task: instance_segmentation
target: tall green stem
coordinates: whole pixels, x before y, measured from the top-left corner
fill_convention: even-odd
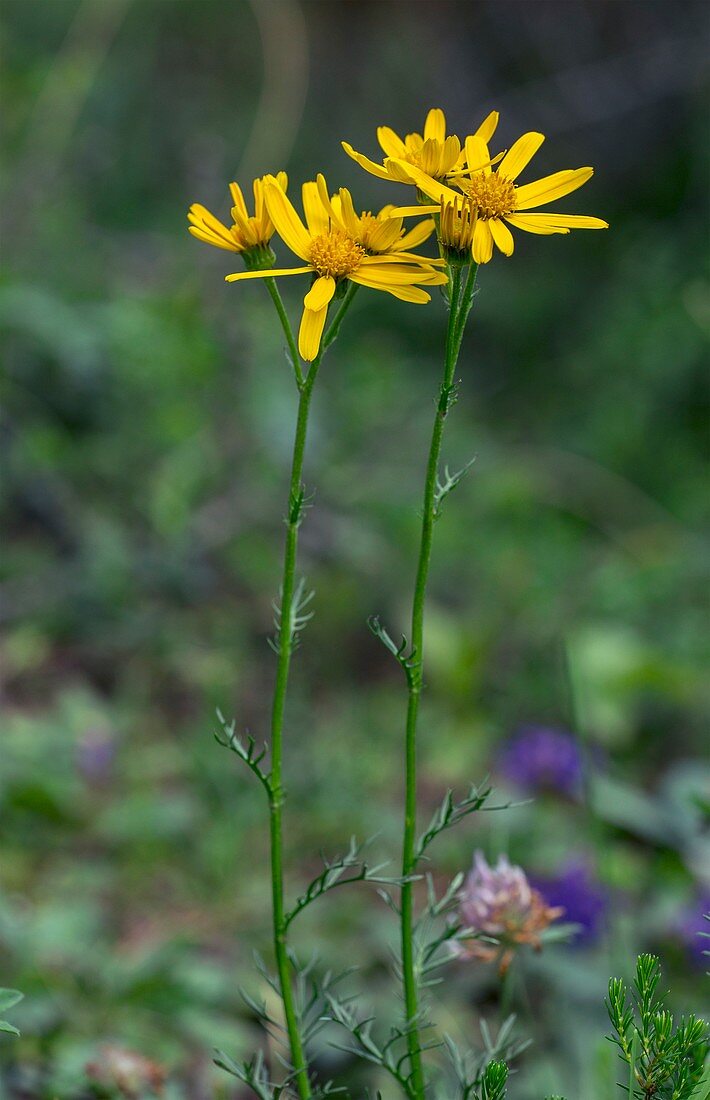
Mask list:
[[[406,723],[405,772],[405,813],[402,864],[402,876],[406,879],[415,872],[417,776],[416,733],[420,699],[423,683],[423,639],[425,600],[431,555],[433,532],[437,511],[436,505],[437,478],[445,420],[454,397],[454,375],[466,317],[472,301],[476,274],[470,272],[462,294],[461,271],[459,265],[450,267],[450,301],[443,377],[436,408],[426,470],[419,554],[412,607],[411,640],[415,663],[408,678],[408,702]],[[426,1089],[420,1042],[418,983],[415,965],[413,935],[413,886],[411,881],[404,881],[401,891],[401,944],[404,997],[408,1030],[407,1034],[412,1095],[416,1100],[424,1100]]]
[[[317,359],[312,364],[299,390],[299,401],[292,462],[281,590],[277,669],[271,716],[271,778],[270,815],[272,900],[274,947],[295,1079],[302,1100],[312,1097],[306,1060],[299,1029],[292,988],[286,933],[283,870],[283,823],[282,750],[285,704],[293,642],[295,572],[299,528],[303,512],[302,474],[311,398],[319,364]]]
[[[271,718],[270,826],[273,936],[275,954],[295,1082],[301,1100],[308,1100],[312,1095],[305,1052],[300,1032],[292,985],[284,902],[282,749],[285,707],[291,658],[293,652],[297,595],[295,577],[299,527],[305,510],[302,478],[311,399],[322,356],[337,335],[356,288],[351,284],[323,338],[320,352],[304,376],[291,326],[273,277],[265,280],[286,336],[299,392],[299,399],[291,469],[280,601],[280,620],[278,634],[278,657]]]

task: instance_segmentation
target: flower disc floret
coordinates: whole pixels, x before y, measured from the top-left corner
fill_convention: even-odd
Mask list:
[[[357,270],[366,254],[365,249],[346,233],[336,228],[313,238],[310,247],[310,261],[319,276],[324,277],[329,276],[336,280],[348,275]]]
[[[516,205],[515,186],[513,182],[497,173],[489,173],[479,172],[461,183],[465,193],[475,207],[480,218],[485,219],[504,217],[514,212]]]

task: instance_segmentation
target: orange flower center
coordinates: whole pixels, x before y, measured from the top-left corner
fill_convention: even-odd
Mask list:
[[[319,235],[312,240],[310,248],[310,261],[320,276],[330,276],[335,279],[345,276],[356,270],[366,255],[366,250],[351,237],[339,229],[332,229],[327,233]]]
[[[460,185],[478,211],[478,216],[484,220],[504,216],[513,212],[516,206],[515,189],[513,182],[494,172],[490,173],[478,172],[469,179],[461,179]]]

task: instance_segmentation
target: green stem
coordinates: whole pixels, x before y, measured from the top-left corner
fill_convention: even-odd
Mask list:
[[[349,282],[347,290],[330,324],[326,330],[322,340],[321,355],[337,337],[343,320],[359,287],[357,283]]]
[[[323,354],[336,337],[357,288],[351,284],[323,339],[320,352],[304,377],[301,366],[296,342],[274,278],[266,278],[265,282],[278,313],[288,344],[299,392],[299,400],[292,461],[281,589],[277,671],[272,706],[271,724],[270,823],[273,936],[276,961],[296,1087],[302,1100],[308,1100],[312,1095],[304,1046],[300,1033],[292,986],[285,914],[283,860],[283,817],[282,752],[285,706],[294,634],[293,627],[296,563],[298,543],[298,532],[304,509],[302,477],[310,407],[313,389]]]
[[[476,263],[471,263],[468,269],[467,278],[461,294],[459,313],[454,338],[454,349],[453,354],[457,362],[467,321],[474,300],[478,267]]]
[[[274,277],[266,277],[264,281],[275,307],[287,341],[289,352],[297,384],[300,390],[304,382],[297,345],[294,336],[289,320]]]
[[[319,366],[320,357],[312,364],[299,389],[299,401],[290,480],[286,539],[284,551],[280,607],[280,627],[278,641],[278,659],[271,720],[271,775],[270,818],[272,902],[274,947],[295,1079],[300,1097],[304,1100],[311,1097],[306,1058],[300,1034],[292,989],[285,917],[283,872],[283,825],[282,748],[285,705],[291,657],[293,650],[293,611],[298,532],[303,512],[302,474],[311,397]]]
[[[420,698],[423,681],[423,635],[425,603],[435,518],[437,478],[445,419],[451,404],[453,379],[460,342],[457,338],[459,318],[461,311],[461,272],[458,266],[450,269],[450,308],[447,334],[444,372],[435,414],[426,472],[419,555],[412,607],[411,640],[416,663],[408,679],[408,703],[406,723],[406,747],[405,812],[402,866],[403,878],[410,876],[415,872],[416,814],[417,783],[416,772],[416,733]],[[418,1023],[418,986],[414,960],[413,929],[413,882],[404,882],[401,891],[401,945],[405,1008],[408,1027],[408,1049],[410,1061],[412,1090],[415,1100],[424,1100],[425,1084]]]

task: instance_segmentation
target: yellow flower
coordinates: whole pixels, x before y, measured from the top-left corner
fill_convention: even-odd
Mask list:
[[[441,266],[443,261],[415,254],[407,250],[422,244],[432,233],[435,227],[433,219],[427,217],[406,234],[403,229],[403,218],[397,215],[395,207],[391,204],[386,205],[376,215],[366,211],[357,216],[350,192],[344,188],[329,198],[326,182],[321,173],[317,180],[320,199],[330,216],[332,222],[352,237],[369,253],[375,254],[396,253],[399,260],[407,260],[432,266]]]
[[[242,272],[225,276],[229,282],[251,278],[309,273],[315,277],[304,299],[304,308],[298,338],[299,351],[304,360],[311,361],[317,357],[329,305],[339,285],[347,281],[387,292],[405,301],[427,303],[431,297],[420,286],[446,283],[446,274],[435,270],[435,261],[415,256],[405,250],[408,245],[422,242],[423,232],[420,226],[402,237],[401,219],[364,214],[356,216],[349,192],[344,189],[331,201],[323,177],[303,184],[302,193],[306,221],[305,225],[275,177],[266,177],[264,181],[266,207],[276,229],[290,250],[306,262],[297,268]]]
[[[230,184],[233,206],[231,212],[233,223],[229,229],[201,204],[193,204],[188,211],[189,230],[196,238],[216,247],[243,254],[248,266],[273,266],[274,257],[269,248],[269,243],[275,231],[265,203],[264,182],[267,176],[253,180],[254,204],[254,216],[249,215],[242,191],[236,181]],[[287,185],[286,172],[279,172],[275,178],[285,192]]]
[[[529,132],[520,137],[506,153],[497,168],[493,170],[486,142],[476,135],[466,139],[464,165],[448,178],[452,186],[447,186],[403,159],[393,158],[390,168],[401,179],[406,179],[438,203],[460,208],[463,203],[470,204],[477,216],[473,232],[472,253],[475,263],[486,263],[491,259],[494,243],[504,255],[511,256],[515,242],[508,225],[536,234],[566,233],[575,228],[598,229],[608,228],[608,223],[596,217],[530,211],[535,207],[544,205],[572,192],[584,184],[594,174],[591,167],[560,171],[519,187],[515,181],[543,143],[544,137],[541,133]],[[439,208],[419,206],[408,208],[394,208],[396,214],[440,212]]]
[[[437,107],[429,111],[425,122],[423,135],[418,133],[407,134],[403,140],[389,127],[383,126],[378,128],[377,137],[385,158],[381,165],[355,151],[349,143],[341,142],[347,154],[368,172],[382,179],[401,179],[390,170],[388,161],[392,158],[411,164],[434,179],[444,180],[463,166],[463,157],[459,138],[453,135],[446,136],[446,123],[443,111]],[[476,131],[475,136],[485,143],[490,140],[497,127],[499,116],[495,111],[490,113]]]
[[[478,211],[474,203],[467,196],[459,196],[456,202],[446,202],[442,200],[440,206],[438,236],[445,255],[457,258],[471,257],[478,215]]]

